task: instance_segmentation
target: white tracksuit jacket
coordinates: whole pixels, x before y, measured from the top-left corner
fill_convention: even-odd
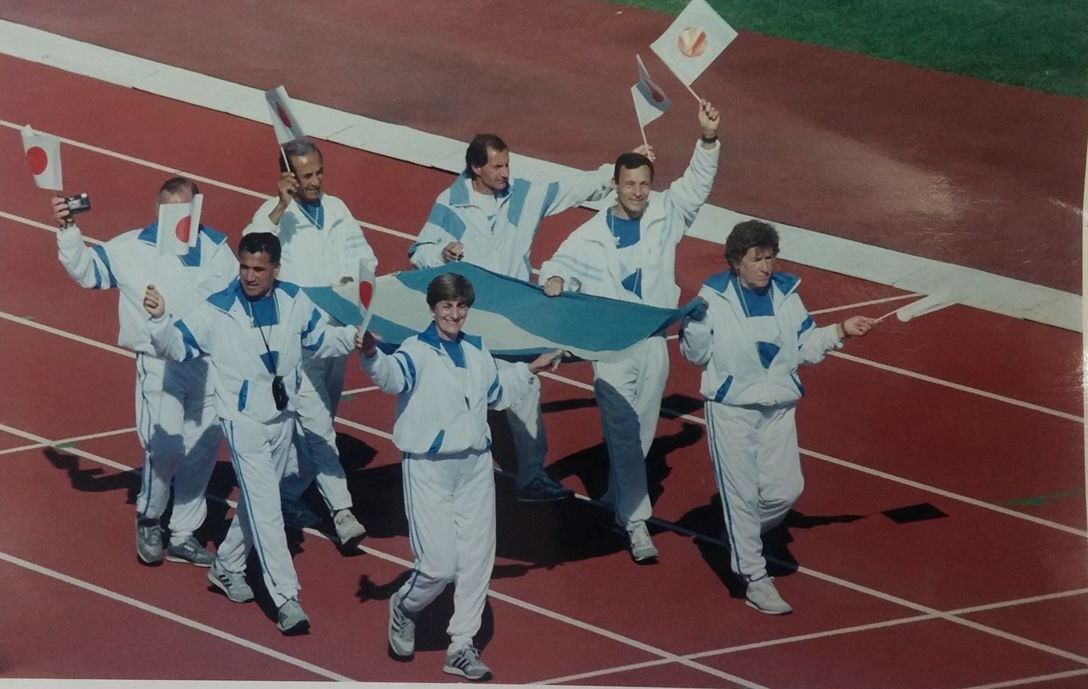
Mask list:
[[[184,256],[160,255],[156,246],[157,222],[142,229],[126,232],[101,245],[85,246],[80,229],[75,226],[60,230],[57,236],[59,260],[70,276],[84,288],[105,289],[116,288],[120,290],[118,305],[119,328],[118,345],[137,352],[156,356],[151,341],[149,321],[142,304],[146,287],[152,283],[164,297],[174,313],[185,315],[199,305],[208,295],[221,289],[238,275],[238,263],[226,241],[226,236],[203,225],[199,229],[197,244]]]
[[[272,394],[273,375],[265,364],[266,350],[260,329],[253,323],[240,282],[236,279],[224,289],[212,295],[198,308],[181,320],[168,313],[157,319],[149,319],[152,341],[160,357],[178,361],[209,354],[216,397],[217,414],[224,420],[248,419],[261,423],[280,422],[293,408],[293,402],[282,412],[276,409]],[[276,323],[262,326],[269,348],[275,357],[275,370],[283,377],[288,394],[293,398],[300,385],[299,361],[304,347],[318,357],[338,356],[348,354],[354,347],[355,328],[330,326],[303,291],[293,283],[277,281],[269,299],[274,299]]]
[[[303,212],[297,202],[292,201],[284,212],[278,225],[272,224],[268,216],[278,203],[278,197],[273,197],[261,205],[242,235],[264,231],[278,236],[282,248],[279,279],[304,287],[331,286],[338,288],[341,277],[349,277],[357,283],[360,278],[360,264],[367,266],[371,273],[376,274],[378,262],[359,225],[345,204],[338,198],[324,193],[321,198],[324,215],[323,226],[320,230]],[[357,304],[359,300],[356,283],[342,291],[342,296]]]
[[[642,299],[622,286],[624,275],[620,262],[615,238],[607,224],[607,211],[602,211],[574,231],[561,245],[552,258],[541,265],[540,283],[552,277],[563,277],[565,290],[643,303],[666,308],[677,308],[680,294],[675,278],[676,246],[692,224],[700,208],[708,198],[717,169],[720,147],[718,143],[709,150],[697,144],[689,165],[682,177],[673,182],[665,192],[651,194],[641,222],[639,244],[642,255]]]
[[[744,310],[739,282],[731,270],[707,278],[699,293],[708,303],[707,316],[701,321],[687,320],[681,330],[680,349],[685,358],[704,369],[701,376],[700,392],[707,400],[734,406],[752,405],[773,406],[794,404],[804,393],[797,371],[799,365],[818,363],[830,349],[842,347],[835,325],[816,328],[796,291],[801,279],[782,272],[773,273],[770,286],[774,313],[782,341],[781,348],[768,369],[763,367],[753,338],[748,332],[748,319]]]
[[[532,375],[525,363],[497,364],[480,338],[462,333],[461,340],[466,364],[464,384],[451,358],[441,346],[434,323],[420,334],[406,339],[391,356],[379,351],[372,357],[360,356],[361,367],[383,391],[397,395],[397,412],[392,441],[404,453],[420,455],[464,454],[469,451],[481,452],[490,448],[491,437],[487,419],[487,408],[503,409],[528,392]]]
[[[611,166],[603,165],[595,171],[581,172],[564,180],[540,182],[519,178],[511,178],[505,191],[497,196],[498,206],[494,219],[489,224],[485,212],[472,203],[471,180],[467,173],[460,174],[450,186],[437,197],[429,216],[416,241],[408,249],[413,267],[422,268],[442,266],[442,251],[450,242],[461,242],[464,246],[464,260],[497,273],[529,282],[531,274],[530,255],[531,245],[541,220],[583,203],[605,197],[611,189]]]

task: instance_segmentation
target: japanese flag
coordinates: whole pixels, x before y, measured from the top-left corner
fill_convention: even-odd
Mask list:
[[[189,203],[159,204],[157,246],[159,255],[184,255],[197,244],[203,195],[197,193]]]
[[[651,78],[640,56],[636,55],[639,77],[638,83],[631,87],[632,96],[636,113],[640,126],[644,127],[665,113],[672,104],[664,93]]]
[[[358,285],[360,306],[363,317],[362,323],[358,326],[359,332],[365,332],[371,318],[373,312],[371,306],[372,306],[376,287],[376,277],[367,262],[361,261],[359,267],[359,276]]]
[[[927,296],[899,309],[895,313],[897,318],[902,322],[907,322],[919,316],[928,314],[955,304],[959,303],[959,300],[953,295],[949,293],[939,293]]]
[[[282,146],[294,140],[303,139],[305,135],[298,120],[293,113],[290,99],[284,87],[280,86],[274,89],[264,92],[270,112],[271,119],[279,146]]]
[[[737,32],[703,0],[692,0],[665,32],[650,46],[682,83],[689,85],[706,69],[737,36]]]
[[[62,187],[62,174],[60,152],[60,141],[58,137],[48,134],[36,132],[27,124],[21,131],[21,136],[27,164],[34,178],[35,184],[38,188],[60,191]]]

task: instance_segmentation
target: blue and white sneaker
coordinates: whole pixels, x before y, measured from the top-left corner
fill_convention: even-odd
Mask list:
[[[443,671],[448,674],[461,676],[472,681],[484,681],[492,678],[492,673],[489,667],[479,659],[480,651],[472,646],[463,646],[458,648],[451,647],[447,652]]]

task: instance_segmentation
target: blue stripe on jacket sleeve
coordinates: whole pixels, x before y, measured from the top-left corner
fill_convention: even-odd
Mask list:
[[[100,245],[95,245],[91,247],[97,255],[105,267],[107,272],[107,276],[109,281],[108,288],[115,288],[118,286],[117,280],[112,270],[110,262],[104,246]],[[96,278],[98,277],[96,269]],[[107,288],[105,285],[102,289]],[[99,288],[97,284],[95,288]]]
[[[185,360],[187,360],[198,357],[205,352],[203,351],[195,337],[184,321],[179,320],[174,323],[175,327],[181,332],[185,349]]]
[[[548,215],[552,205],[557,197],[559,190],[559,186],[558,182],[551,182],[547,188],[540,213],[540,217],[542,218]]]
[[[427,219],[427,224],[433,224],[441,228],[456,239],[459,240],[463,237],[466,227],[464,221],[449,207],[439,203],[436,203]],[[415,249],[409,249],[410,253]]]

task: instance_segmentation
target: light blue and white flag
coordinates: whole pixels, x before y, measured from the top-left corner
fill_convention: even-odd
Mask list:
[[[392,350],[407,338],[424,330],[434,320],[426,302],[426,287],[434,277],[449,272],[461,274],[473,284],[477,295],[464,328],[465,332],[480,336],[493,354],[505,358],[532,358],[542,353],[562,348],[585,360],[610,360],[622,356],[628,348],[665,329],[692,310],[691,304],[681,309],[666,309],[629,302],[573,293],[548,298],[537,285],[498,274],[468,263],[457,262],[434,268],[396,273],[379,277],[369,329],[382,338],[382,349]],[[305,290],[317,305],[342,323],[356,325],[363,321],[358,307],[342,299],[332,289]]]

